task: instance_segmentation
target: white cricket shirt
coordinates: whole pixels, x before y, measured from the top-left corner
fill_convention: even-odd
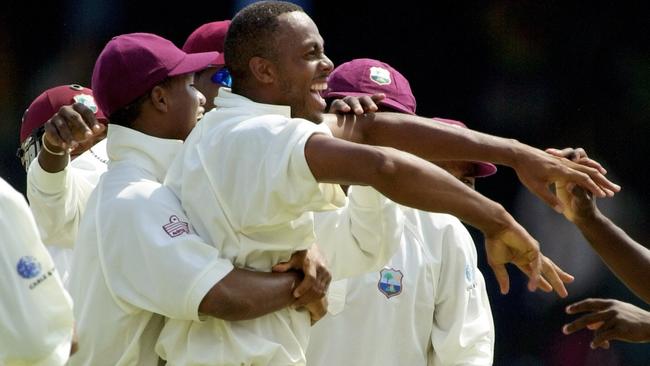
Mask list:
[[[356,276],[373,271],[379,271],[391,258],[399,248],[404,226],[404,218],[398,204],[380,194],[372,187],[362,186],[349,186],[348,191],[348,200],[345,207],[332,211],[314,213],[315,223],[316,240],[321,251],[325,256],[328,268],[334,280]]]
[[[41,240],[33,217],[23,196],[0,178],[0,295],[0,365],[53,365],[63,365],[68,361],[73,331],[72,301],[65,291],[51,259]]]
[[[198,306],[210,288],[232,270],[232,265],[227,261],[219,259],[216,249],[206,244],[194,233],[177,199],[161,182],[171,161],[182,145],[182,141],[156,138],[119,125],[109,125],[107,150],[110,157],[109,169],[101,178],[89,201],[80,225],[70,283],[70,290],[75,303],[74,313],[80,344],[79,351],[70,359],[70,365],[135,365],[142,366],[157,365],[158,360],[153,347],[163,323],[163,316],[188,320],[198,320]]]
[[[477,267],[476,250],[468,231],[454,216],[437,214],[401,207],[406,219],[404,232],[399,250],[382,270],[351,279],[332,282],[328,293],[329,305],[328,315],[318,322],[313,328],[307,354],[308,366],[402,365],[491,365],[493,357],[494,331],[492,317],[483,277]]]
[[[329,128],[302,119],[290,118],[290,107],[257,103],[222,88],[215,102],[218,107],[207,113],[191,133],[185,143],[182,151],[170,168],[165,183],[175,192],[200,236],[217,247],[221,256],[232,262],[236,267],[270,272],[272,265],[288,260],[293,252],[309,248],[315,241],[313,211],[331,210],[344,206],[345,196],[338,185],[317,183],[308,166],[304,153],[305,144],[311,135],[318,133],[332,136]],[[310,329],[310,318],[307,312],[287,308],[252,320],[227,322],[219,319],[208,319],[203,323],[169,320],[162,332],[157,350],[172,365],[285,365],[304,364],[304,354]]]
[[[76,238],[79,224],[89,196],[98,182],[100,177],[107,169],[106,138],[87,151],[80,155],[69,163],[64,170],[54,173],[47,172],[40,165],[37,158],[33,160],[27,172],[27,195],[31,210],[37,223],[42,238],[55,263],[57,269],[60,274],[65,287],[68,287],[70,267],[72,263],[74,242]]]

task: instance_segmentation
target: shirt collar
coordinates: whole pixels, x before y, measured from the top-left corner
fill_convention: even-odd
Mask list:
[[[242,107],[246,108],[256,115],[269,114],[278,114],[291,119],[291,110],[290,106],[258,103],[251,100],[241,95],[232,92],[231,89],[222,87],[219,91],[218,95],[215,99],[215,104],[217,108],[221,107],[225,108]]]
[[[133,164],[144,169],[155,176],[158,181],[162,182],[171,163],[183,146],[183,141],[171,139],[164,139],[151,136],[132,129],[117,125],[109,124],[107,136],[107,152],[110,160],[109,165],[123,161],[128,161],[129,164]]]

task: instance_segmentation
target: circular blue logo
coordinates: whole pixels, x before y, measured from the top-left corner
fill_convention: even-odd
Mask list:
[[[17,271],[20,276],[26,279],[34,278],[40,274],[41,270],[41,264],[34,257],[30,256],[24,256],[20,258],[16,266]]]

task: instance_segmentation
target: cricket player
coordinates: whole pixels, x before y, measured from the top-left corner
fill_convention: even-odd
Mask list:
[[[353,278],[340,280],[331,284],[329,292],[329,314],[313,328],[307,352],[308,365],[463,365],[492,365],[494,349],[494,327],[484,279],[477,266],[477,252],[472,238],[460,221],[451,215],[430,213],[401,206],[394,209],[403,212],[406,222],[400,240],[399,250],[382,269]],[[373,59],[356,59],[337,66],[328,79],[328,88],[324,94],[325,98],[369,95],[382,92],[386,97],[378,103],[381,111],[393,111],[415,115],[416,102],[407,79],[388,64]],[[473,190],[476,178],[488,176],[496,172],[496,167],[490,163],[447,161],[438,164]],[[330,220],[331,213],[318,213],[316,217],[316,233],[321,243],[326,244],[330,237],[337,234],[323,228],[322,221]],[[351,187],[347,195],[352,198],[359,194],[373,194],[380,200],[383,196],[369,187]],[[461,122],[437,119],[442,122],[465,128]],[[335,258],[327,258],[329,262],[336,262]]]
[[[106,153],[105,142],[106,131],[104,115],[97,107],[91,90],[76,84],[56,86],[45,91],[32,102],[24,114],[21,126],[21,145],[18,151],[18,155],[27,172],[27,197],[42,238],[51,254],[65,286],[67,287],[73,255],[73,247],[79,223],[89,196],[102,174],[106,171],[108,158]],[[81,122],[77,138],[84,141],[67,147],[61,136],[71,137],[71,129],[60,119],[51,119],[61,107],[76,104],[85,105],[96,117],[92,126],[87,126]]]
[[[223,46],[227,31],[230,24],[230,20],[223,20],[206,23],[200,26],[190,34],[184,44],[182,50],[187,53],[210,52],[216,51],[223,54]],[[205,109],[207,111],[214,109],[214,100],[220,87],[231,87],[231,78],[227,69],[223,67],[223,61],[218,64],[196,73],[194,82],[196,87],[206,98]]]
[[[537,244],[500,206],[468,188],[444,171],[423,160],[396,150],[357,144],[334,138],[350,132],[341,125],[339,130],[320,123],[325,104],[319,93],[327,88],[326,79],[333,66],[323,52],[323,42],[314,23],[298,6],[284,2],[258,2],[243,9],[232,19],[225,44],[225,62],[233,77],[233,90],[221,88],[215,102],[216,108],[209,112],[191,133],[168,173],[165,182],[178,197],[199,235],[218,248],[221,255],[236,267],[270,271],[274,264],[287,259],[294,251],[308,248],[314,240],[312,211],[332,210],[343,205],[346,200],[338,183],[371,185],[395,201],[422,209],[449,212],[480,228],[487,236],[494,267],[503,289],[507,290],[507,275],[503,266],[509,259],[531,274],[530,288],[535,289],[542,265]],[[156,349],[170,364],[253,365],[305,364],[304,350],[309,336],[309,316],[289,308],[256,319],[236,322],[212,319],[203,322],[167,321]],[[431,129],[445,136],[438,147],[445,151],[445,140],[473,136],[474,141],[461,151],[457,148],[439,155],[473,159],[479,150],[491,159],[516,165],[530,186],[545,186],[550,176],[559,175],[564,179],[581,181],[602,196],[617,189],[595,170],[552,158],[546,154],[514,142],[472,133],[460,133],[444,127]],[[514,164],[508,154],[521,150],[523,159],[534,163],[536,177],[530,180],[529,164]],[[380,128],[400,121],[400,117],[371,115]],[[434,155],[431,140],[420,153]],[[416,117],[409,117],[418,126],[429,125]],[[545,266],[546,274],[556,276],[555,269]],[[591,179],[589,173],[604,187],[604,191]],[[399,138],[394,135],[384,141]]]
[[[193,73],[217,61],[218,53],[186,54],[167,40],[152,34],[135,33],[115,37],[106,45],[96,62],[92,77],[97,103],[108,119],[107,151],[112,162],[90,197],[80,225],[70,283],[79,338],[83,344],[69,365],[157,365],[159,360],[153,349],[165,317],[197,321],[212,316],[232,320],[253,318],[313,298],[320,300],[323,295],[317,286],[305,290],[297,300],[293,293],[304,282],[302,273],[295,271],[283,273],[262,273],[233,268],[232,263],[221,258],[216,248],[205,243],[194,231],[175,196],[161,184],[167,168],[188,134],[202,115],[204,99],[193,87]],[[75,120],[95,118],[83,108],[77,113],[70,107],[64,107],[64,113],[56,113],[68,125]]]
[[[2,294],[0,309],[0,365],[65,365],[69,357],[73,336],[72,302],[65,290],[51,258],[41,240],[33,217],[23,196],[0,178],[0,276],[0,290]]]

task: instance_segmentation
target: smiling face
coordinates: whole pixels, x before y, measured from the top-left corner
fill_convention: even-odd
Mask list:
[[[320,91],[327,88],[326,79],[333,69],[332,61],[324,54],[323,40],[314,22],[303,12],[295,11],[283,14],[278,17],[279,25],[276,41],[276,54],[274,62],[276,73],[276,94],[278,104],[289,105],[291,109],[292,117],[304,118],[317,123],[322,122],[322,115],[326,107],[324,99],[320,95]]]

